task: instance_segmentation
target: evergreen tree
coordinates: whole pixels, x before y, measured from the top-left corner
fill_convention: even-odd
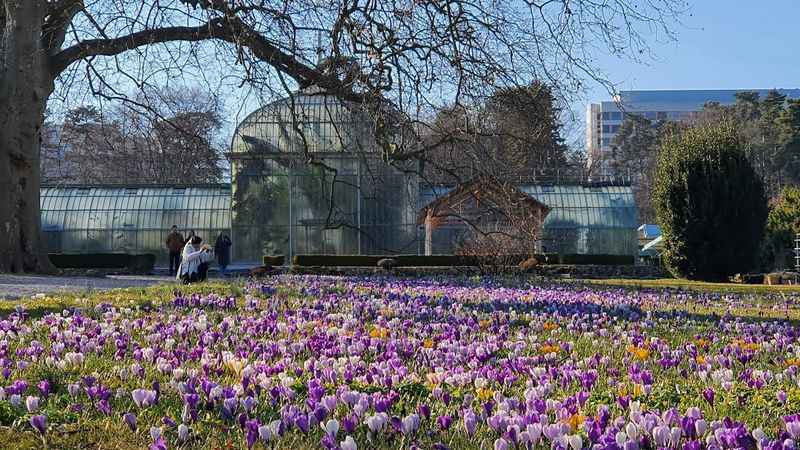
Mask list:
[[[734,274],[748,271],[754,267],[758,256],[767,213],[767,205],[762,181],[746,156],[742,140],[732,121],[689,128],[665,140],[658,157],[653,201],[658,221],[665,239],[664,264],[674,275],[691,279],[722,280]]]

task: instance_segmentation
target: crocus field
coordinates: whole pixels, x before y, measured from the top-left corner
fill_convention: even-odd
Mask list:
[[[800,316],[794,294],[722,294],[660,290],[628,290],[576,284],[532,285],[523,280],[358,278],[287,275],[234,288],[222,284],[151,299],[145,289],[135,299],[106,292],[90,299],[52,300],[48,309],[24,304],[0,316],[0,448],[180,448],[461,449],[591,448],[596,449],[795,449],[800,443]]]

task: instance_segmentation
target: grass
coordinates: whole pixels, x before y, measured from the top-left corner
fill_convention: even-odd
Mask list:
[[[800,310],[790,303],[789,295],[800,292],[798,286],[753,286],[668,279],[658,280],[584,280],[600,289],[607,287],[622,287],[628,289],[680,289],[710,293],[692,301],[681,301],[682,292],[672,292],[667,296],[642,301],[642,308],[647,311],[667,313],[682,312],[687,314],[647,328],[647,335],[669,343],[674,349],[700,335],[706,336],[716,334],[719,321],[711,316],[731,313],[738,317],[755,321],[774,319],[800,320]],[[185,286],[170,283],[148,287],[60,294],[12,302],[0,302],[0,318],[13,311],[21,303],[34,318],[76,307],[88,310],[95,316],[100,314],[92,309],[99,304],[111,304],[121,307],[154,307],[172,300],[176,289],[188,294],[234,295],[240,306],[244,295],[244,281],[214,282]],[[145,448],[150,442],[145,428],[164,415],[178,417],[181,405],[165,401],[163,406],[139,413],[143,430],[134,434],[120,421],[118,408],[112,418],[55,419],[66,413],[67,403],[51,403],[47,412],[57,427],[51,431],[53,441],[49,442],[49,448],[71,448],[124,449]],[[777,406],[772,387],[766,394],[744,389],[736,393],[720,392],[716,408],[750,424],[775,429],[775,411],[794,410],[800,406],[800,388],[787,386],[789,401],[786,406]],[[703,386],[696,381],[687,384],[677,377],[677,369],[663,369],[653,362],[649,366],[658,380],[675,377],[676,383],[659,383],[648,398],[649,406],[664,410],[674,406],[681,411],[696,404]],[[615,365],[629,357],[626,346],[616,346],[599,336],[583,336],[574,328],[563,326],[551,331],[549,337],[557,342],[575,341],[574,361],[588,361],[601,350]],[[211,417],[202,418],[195,426],[204,439],[187,444],[184,448],[245,449],[239,432],[234,428],[229,438],[218,420]],[[36,449],[43,448],[38,436],[22,418],[16,418],[10,426],[0,426],[0,448]],[[453,432],[448,443],[451,448],[491,448],[494,436],[485,432],[470,438]],[[615,404],[614,394],[631,385],[610,386],[603,375],[590,404]],[[286,285],[279,293],[284,302],[282,308],[294,309],[308,303],[307,295],[293,285]],[[279,448],[320,448],[317,437],[305,437],[294,432],[280,442]],[[103,358],[91,356],[85,365],[102,374],[112,373],[118,363],[107,356]],[[429,394],[419,382],[397,387],[411,404]],[[398,448],[407,443],[398,440],[373,443],[362,433],[357,436],[360,448]],[[211,322],[218,324],[222,317],[244,314],[241,308],[236,311],[208,311]],[[714,354],[722,352],[734,334],[724,334],[710,345]],[[776,362],[768,354],[754,363],[753,367],[774,369]],[[529,321],[509,324],[512,331],[530,332]],[[744,294],[740,301],[718,301],[721,293]],[[494,309],[474,314],[484,317],[502,314]],[[326,294],[344,295],[348,292],[332,287]],[[141,384],[136,380],[122,386],[129,390]],[[43,373],[30,376],[32,380],[50,378]],[[557,392],[556,397],[565,397],[572,388]],[[158,378],[158,373],[148,371],[147,380]],[[743,398],[749,403],[747,409],[739,406]],[[300,393],[304,385],[299,381],[295,389]],[[452,394],[460,400],[459,390]],[[404,387],[415,388],[405,393]],[[174,430],[169,439],[174,442]]]
[[[597,285],[635,289],[672,289],[689,290],[701,292],[726,293],[749,294],[777,294],[800,294],[800,285],[764,285],[708,282],[668,278],[661,279],[585,279],[580,282]]]
[[[96,290],[55,293],[42,296],[11,301],[0,301],[0,318],[14,311],[21,305],[32,317],[40,317],[52,312],[60,312],[65,309],[76,308],[92,308],[100,304],[111,304],[115,306],[128,307],[156,305],[172,300],[176,290],[188,294],[209,294],[242,296],[245,282],[241,279],[233,281],[215,281],[185,286],[174,283],[168,283],[145,287],[126,288],[101,291]]]

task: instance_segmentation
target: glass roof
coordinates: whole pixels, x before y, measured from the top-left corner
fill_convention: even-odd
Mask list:
[[[231,149],[232,154],[241,153],[256,152],[261,154],[303,152],[306,148],[310,152],[339,152],[356,149],[364,151],[376,148],[372,131],[372,122],[365,112],[356,106],[341,101],[335,97],[321,92],[306,90],[270,104],[252,113],[239,124],[233,138]]]
[[[230,229],[230,185],[209,185],[186,187],[83,187],[42,187],[40,200],[43,231],[64,231],[94,229],[163,230],[175,225],[182,229]]]

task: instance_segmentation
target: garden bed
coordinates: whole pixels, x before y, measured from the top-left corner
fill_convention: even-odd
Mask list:
[[[0,365],[5,380],[0,398],[0,442],[14,443],[14,448],[279,448],[433,448],[437,449],[520,448],[589,448],[620,444],[625,448],[782,448],[800,432],[800,388],[800,333],[796,332],[799,313],[795,295],[746,295],[622,289],[559,284],[531,286],[522,278],[500,281],[480,276],[418,279],[302,276],[278,276],[246,285],[205,284],[172,290],[173,286],[78,296],[47,297],[0,307]]]

